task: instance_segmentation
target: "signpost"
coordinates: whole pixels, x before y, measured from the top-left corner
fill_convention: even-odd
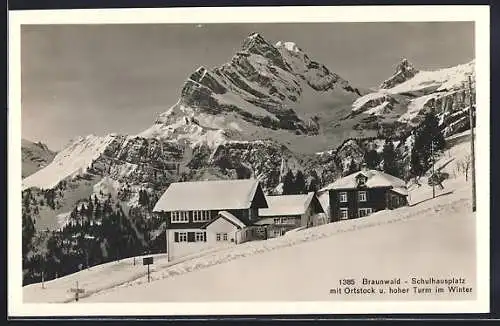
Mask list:
[[[143,265],[147,265],[148,269],[148,284],[150,281],[150,267],[149,267],[152,263],[153,265],[153,257],[151,256],[149,257],[144,257],[143,260]]]
[[[75,301],[78,302],[79,300],[79,294],[83,294],[85,291],[85,290],[78,287],[78,281],[76,281],[76,288],[71,288],[70,291],[74,293],[75,293]]]

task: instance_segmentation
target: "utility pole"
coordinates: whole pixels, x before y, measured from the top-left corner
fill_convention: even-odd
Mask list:
[[[166,238],[166,249],[167,257],[167,261],[170,262],[170,248],[168,242],[168,229],[166,226],[165,230]]]
[[[472,82],[470,74],[468,77],[469,95],[470,99],[469,102],[469,115],[470,123],[471,145],[471,158],[472,188],[472,211],[475,212],[476,210],[476,190],[475,167],[475,163],[474,130],[474,119],[473,108],[474,100],[472,92]]]
[[[432,168],[432,176],[431,174],[432,181],[431,179],[432,185],[433,197],[431,198],[435,198],[435,181],[436,181],[435,171],[434,148],[434,143],[432,139],[431,142],[431,150]]]

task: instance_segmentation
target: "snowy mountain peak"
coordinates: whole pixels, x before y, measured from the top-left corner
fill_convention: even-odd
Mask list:
[[[414,66],[408,59],[403,57],[400,62],[397,66],[395,73],[397,73],[401,71],[417,71]]]
[[[311,60],[295,43],[280,41],[274,46],[258,33],[251,33],[244,41],[241,49],[234,54],[230,62],[214,68],[199,67],[185,80],[178,102],[156,120],[155,125],[143,132],[138,136],[168,138],[174,140],[185,139],[197,144],[204,139],[213,144],[219,144],[227,139],[238,140],[257,140],[263,136],[272,138],[277,134],[307,135],[316,134],[319,127],[317,121],[311,120],[316,114],[317,107],[327,111],[329,120],[332,116],[332,108],[316,104],[322,101],[321,97],[326,97],[332,102],[337,96],[346,102],[346,108],[361,94],[345,80],[331,71],[324,65]],[[307,97],[307,103],[302,98]]]
[[[253,33],[245,39],[243,43],[242,50],[259,54],[260,50],[271,49],[272,51],[273,46],[265,39],[258,33]]]
[[[50,189],[56,186],[62,180],[83,174],[91,166],[92,162],[102,155],[106,149],[117,137],[110,135],[102,137],[93,135],[89,135],[84,137],[80,137],[74,141],[68,146],[56,155],[51,163],[44,168],[22,180],[22,186],[23,190],[28,188],[35,187],[42,189]]]
[[[409,62],[407,58],[403,58],[396,67],[395,72],[391,77],[383,82],[379,87],[383,89],[388,89],[396,86],[410,79],[416,75],[419,71]]]
[[[291,52],[296,52],[294,53],[302,52],[302,50],[298,47],[296,43],[292,42],[288,42],[278,41],[275,46],[275,47],[280,48],[284,48]]]

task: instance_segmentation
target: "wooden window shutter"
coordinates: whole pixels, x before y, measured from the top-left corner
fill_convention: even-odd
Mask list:
[[[179,242],[179,233],[178,232],[174,232],[174,242]]]
[[[193,232],[188,232],[188,242],[195,242],[195,233]]]

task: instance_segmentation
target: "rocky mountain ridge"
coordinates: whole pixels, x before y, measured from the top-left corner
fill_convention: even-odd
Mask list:
[[[406,114],[418,117],[430,107],[442,106],[441,117],[447,117],[444,132],[452,133],[466,126],[464,89],[461,85],[464,74],[473,70],[473,63],[433,72],[418,71],[405,59],[398,65],[395,74],[383,82],[380,89],[370,93],[356,87],[321,64],[310,59],[308,55],[293,42],[278,42],[273,46],[256,32],[244,40],[242,47],[227,64],[211,69],[200,67],[185,81],[178,102],[160,115],[151,127],[136,135],[116,135],[80,137],[56,155],[50,165],[23,180],[23,190],[31,189],[37,206],[49,197],[53,207],[37,207],[38,229],[57,229],[66,220],[74,206],[94,195],[111,194],[127,211],[139,205],[141,193],[146,192],[156,198],[174,181],[258,177],[267,193],[275,193],[287,169],[304,171],[307,177],[318,175],[322,184],[330,182],[342,174],[352,158],[359,164],[367,147],[380,148],[388,134],[391,138],[405,137],[418,119],[401,119]],[[406,141],[402,138],[397,140],[398,145]]]
[[[33,142],[22,138],[21,150],[22,158],[22,177],[24,178],[36,172],[49,164],[53,159],[56,153],[48,148],[47,145],[41,142]]]

